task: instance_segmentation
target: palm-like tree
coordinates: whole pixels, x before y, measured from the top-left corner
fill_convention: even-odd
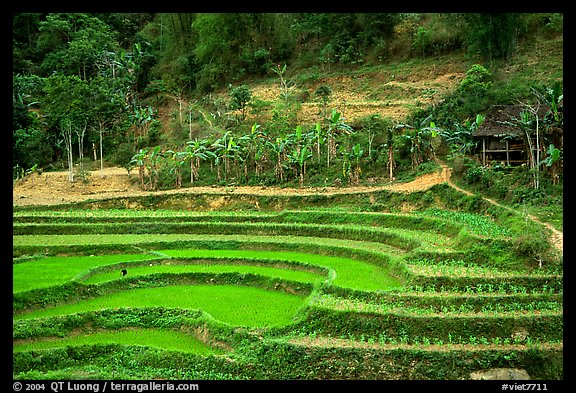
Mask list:
[[[149,188],[151,190],[156,190],[158,182],[159,176],[159,170],[158,166],[159,164],[159,160],[165,155],[161,150],[161,146],[157,146],[148,152],[144,158],[144,164],[146,168],[148,174]]]
[[[225,135],[222,137],[217,139],[212,143],[210,145],[210,150],[212,154],[211,155],[213,162],[217,169],[217,173],[218,181],[221,182],[221,164],[223,161],[226,153],[225,148],[226,150],[225,143]]]
[[[175,175],[175,184],[176,188],[180,188],[182,185],[182,173],[181,168],[186,162],[188,155],[187,151],[181,152],[171,149],[164,152],[165,157],[170,158],[170,173]]]
[[[412,161],[412,167],[413,169],[420,165],[427,159],[435,159],[435,154],[434,149],[432,144],[432,140],[437,137],[442,130],[440,128],[436,127],[434,122],[428,123],[432,117],[430,115],[416,126],[405,124],[399,124],[395,127],[403,130],[402,138],[408,143]],[[425,125],[429,123],[429,127]]]
[[[267,145],[269,146],[271,151],[275,156],[275,174],[276,178],[283,182],[284,180],[284,161],[286,157],[286,153],[287,141],[286,139],[278,136],[274,142],[267,141]]]
[[[336,143],[335,139],[338,134],[342,132],[350,134],[352,130],[343,120],[341,113],[333,109],[331,116],[329,120],[329,126],[327,130],[326,136],[327,154],[327,167],[331,166],[330,165],[330,159],[336,155]]]
[[[263,170],[266,159],[267,134],[262,130],[260,125],[255,122],[251,129],[251,132],[248,136],[249,143],[245,159],[254,162],[255,168],[255,173],[258,178]],[[247,178],[247,168],[249,163],[245,162],[245,174]]]
[[[290,162],[297,165],[299,169],[296,171],[299,178],[300,189],[303,185],[306,167],[306,163],[312,156],[311,149],[306,145],[301,147],[295,148],[288,156]]]
[[[204,161],[213,153],[209,151],[207,145],[208,139],[204,139],[200,141],[196,138],[195,140],[187,142],[185,152],[186,158],[190,160],[190,181],[193,186],[195,178],[198,178],[201,160]]]
[[[358,144],[354,145],[351,150],[351,160],[355,161],[355,166],[353,174],[353,181],[356,185],[359,181],[361,173],[361,168],[360,161],[363,156],[364,152],[364,150],[360,147],[362,146],[358,143]]]
[[[141,187],[143,189],[145,188],[144,183],[144,178],[145,160],[148,154],[148,149],[143,149],[141,148],[136,154],[132,156],[130,163],[130,166],[136,165],[139,169],[139,174],[138,174]]]

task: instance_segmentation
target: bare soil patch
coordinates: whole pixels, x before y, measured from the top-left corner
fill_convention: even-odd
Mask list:
[[[412,110],[425,107],[438,102],[444,94],[456,88],[465,74],[458,65],[449,63],[443,66],[434,66],[429,68],[424,66],[410,68],[410,74],[405,75],[401,74],[395,75],[391,72],[379,71],[354,76],[346,75],[320,78],[314,82],[301,86],[292,85],[289,92],[297,97],[303,91],[307,91],[309,98],[302,103],[298,115],[299,120],[303,122],[313,122],[321,120],[321,110],[320,105],[314,97],[314,93],[319,86],[328,85],[332,91],[331,100],[329,106],[341,112],[346,122],[352,122],[376,114],[398,121],[403,121]],[[264,101],[273,102],[279,98],[280,92],[280,83],[262,83],[251,86],[253,97]],[[225,97],[223,92],[218,96]]]
[[[79,180],[73,183],[68,182],[68,175],[66,171],[44,173],[31,175],[17,182],[13,188],[13,205],[17,206],[65,204],[90,200],[149,195],[153,192],[141,190],[133,181],[134,173],[130,179],[126,169],[118,167],[109,167],[104,169],[102,173],[98,170],[90,173],[85,181]],[[340,187],[316,187],[292,188],[249,186],[224,187],[210,186],[188,187],[177,189],[158,191],[152,193],[157,194],[184,193],[203,194],[237,194],[274,196],[275,195],[312,195],[321,193],[327,195],[343,194],[366,193],[382,190],[388,190],[396,192],[414,192],[426,190],[433,186],[447,181],[447,171],[441,173],[425,174],[408,183],[392,183],[376,186]]]

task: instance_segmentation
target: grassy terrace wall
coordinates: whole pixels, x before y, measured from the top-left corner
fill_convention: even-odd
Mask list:
[[[306,195],[275,195],[245,194],[235,193],[233,187],[226,193],[217,192],[202,194],[179,193],[159,194],[152,193],[142,197],[118,197],[59,205],[58,207],[40,206],[31,208],[35,210],[100,209],[162,209],[192,212],[206,211],[215,212],[281,212],[289,210],[313,209],[338,206],[340,211],[357,212],[383,212],[400,213],[408,207],[416,209],[439,208],[447,208],[482,213],[491,211],[495,207],[479,197],[467,195],[459,192],[446,184],[438,184],[428,190],[409,193],[400,193],[384,190],[352,194],[346,193],[339,194],[317,193]]]
[[[310,379],[469,379],[472,372],[500,367],[525,369],[533,379],[563,379],[563,289],[561,268],[549,262],[541,269],[517,251],[515,239],[522,227],[505,214],[495,221],[494,209],[441,188],[426,195],[397,197],[387,193],[351,196],[270,197],[209,195],[183,201],[176,196],[94,202],[57,209],[28,208],[14,210],[13,262],[13,377],[33,379],[43,378]],[[419,209],[407,214],[385,207],[409,202]],[[209,211],[216,198],[226,198],[219,211]],[[255,211],[256,201],[263,211]]]

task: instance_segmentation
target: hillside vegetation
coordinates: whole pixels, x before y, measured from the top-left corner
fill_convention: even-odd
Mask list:
[[[171,380],[217,380],[400,380],[536,379],[552,391],[563,379],[563,14],[326,14],[142,14],[14,14],[13,135],[13,379],[50,379]],[[497,160],[482,164],[474,132],[484,125],[493,105],[519,104],[524,111],[498,125],[512,127],[529,146],[524,165],[511,166]]]
[[[358,187],[412,181],[417,175],[439,171],[441,161],[453,168],[452,179],[458,185],[535,215],[562,230],[563,146],[558,144],[557,129],[562,133],[563,38],[561,14],[206,14],[15,14],[14,19],[14,101],[13,160],[15,184],[35,173],[67,169],[69,185],[90,183],[89,171],[103,171],[105,166],[124,167],[135,184],[145,192],[192,186]],[[527,135],[540,131],[540,162],[515,168],[496,164],[482,167],[478,158],[481,142],[471,136],[492,104],[524,104],[527,117],[509,120]],[[528,111],[536,107],[550,108],[539,125]]]
[[[522,103],[548,105],[562,96],[562,14],[102,14],[53,14],[14,14],[14,97],[13,162],[15,178],[37,169],[68,169],[71,181],[83,177],[84,163],[138,167],[156,177],[149,186],[155,189],[181,185],[210,184],[220,182],[268,184],[344,182],[355,183],[378,177],[401,178],[438,156],[456,152],[474,155],[469,136],[474,119],[494,104]],[[199,165],[183,165],[193,157]],[[156,146],[161,146],[156,155],[148,157]]]

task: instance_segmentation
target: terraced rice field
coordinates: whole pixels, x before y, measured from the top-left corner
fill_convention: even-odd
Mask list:
[[[14,379],[70,378],[283,379],[470,379],[471,373],[496,368],[522,368],[534,379],[563,379],[563,273],[555,268],[533,269],[513,259],[512,246],[515,234],[488,217],[433,209],[409,214],[350,212],[335,209],[270,212],[197,212],[173,210],[43,209],[26,208],[13,212],[13,325]]]

